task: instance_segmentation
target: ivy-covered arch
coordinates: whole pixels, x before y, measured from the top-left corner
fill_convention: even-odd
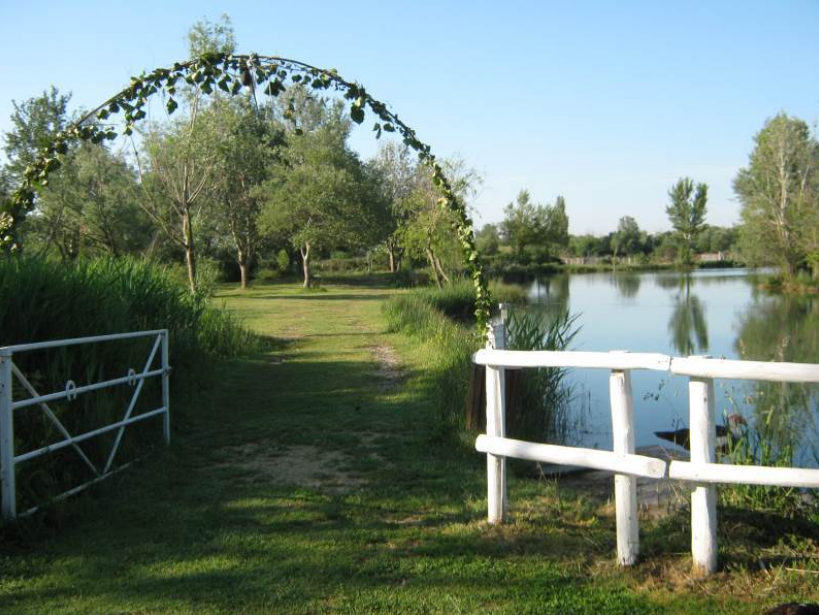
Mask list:
[[[483,332],[489,320],[490,296],[478,253],[474,243],[472,223],[464,204],[456,196],[429,146],[418,139],[415,132],[383,103],[373,98],[361,84],[345,80],[334,70],[321,69],[299,61],[274,56],[240,55],[214,53],[133,77],[128,87],[116,94],[55,136],[52,142],[25,171],[22,183],[0,207],[0,248],[10,253],[19,250],[17,227],[34,207],[36,190],[47,184],[50,173],[59,168],[61,157],[67,153],[70,141],[82,140],[97,143],[115,139],[120,134],[112,126],[103,124],[109,117],[120,114],[124,121],[123,135],[130,135],[138,122],[146,117],[145,105],[152,96],[163,95],[168,113],[173,113],[178,105],[175,99],[177,82],[185,82],[207,94],[219,89],[233,96],[247,89],[258,89],[275,98],[293,84],[302,84],[314,90],[333,90],[341,93],[349,103],[350,118],[359,125],[363,122],[368,108],[376,117],[373,127],[377,139],[385,132],[397,132],[407,146],[415,151],[420,161],[430,169],[433,182],[441,194],[439,205],[453,213],[456,221],[454,226],[476,294],[475,312],[479,329]]]

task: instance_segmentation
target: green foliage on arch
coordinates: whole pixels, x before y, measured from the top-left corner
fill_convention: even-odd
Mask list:
[[[373,98],[362,85],[345,80],[334,70],[321,69],[295,60],[271,56],[210,53],[194,59],[133,77],[129,86],[56,135],[53,141],[25,171],[22,183],[0,207],[0,248],[9,253],[20,250],[16,230],[19,224],[34,207],[36,190],[47,185],[49,174],[58,168],[70,142],[81,140],[97,143],[117,138],[120,133],[106,120],[118,114],[125,121],[121,134],[130,135],[138,122],[146,117],[145,105],[152,96],[162,93],[167,113],[173,113],[179,105],[175,100],[177,84],[186,83],[205,94],[220,90],[232,96],[249,89],[275,97],[284,92],[290,84],[301,84],[316,91],[329,90],[339,92],[348,103],[351,119],[358,124],[364,123],[367,109],[375,115],[373,130],[377,139],[385,132],[398,134],[431,172],[433,182],[440,192],[439,206],[453,212],[456,221],[454,226],[476,293],[476,314],[479,330],[484,331],[489,319],[490,297],[473,237],[472,222],[463,203],[457,198],[429,146],[418,139],[415,132],[383,103]]]

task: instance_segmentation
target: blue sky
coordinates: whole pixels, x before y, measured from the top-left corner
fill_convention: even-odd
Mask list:
[[[754,135],[768,118],[781,110],[814,123],[819,115],[819,79],[815,78],[819,49],[819,2],[503,2],[240,2],[23,2],[0,0],[0,133],[10,128],[11,100],[23,101],[53,84],[72,93],[75,105],[94,106],[126,85],[130,75],[187,57],[186,31],[197,19],[231,15],[240,50],[282,55],[338,70],[347,78],[363,82],[374,96],[388,102],[440,156],[459,154],[485,175],[485,183],[474,204],[477,224],[500,220],[503,208],[524,187],[540,202],[552,202],[557,194],[565,195],[572,233],[611,231],[621,215],[631,215],[652,232],[669,227],[664,212],[669,185],[685,174],[710,185],[709,222],[729,225],[739,218],[731,180],[747,159]],[[353,144],[366,157],[377,144],[368,134],[355,134]]]

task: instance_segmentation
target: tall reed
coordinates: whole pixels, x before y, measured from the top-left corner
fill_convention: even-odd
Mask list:
[[[193,296],[163,268],[143,261],[107,258],[67,265],[42,259],[0,259],[0,346],[124,332],[165,328],[169,330],[172,398],[191,392],[215,358],[232,356],[259,348],[260,341],[227,313],[210,307],[206,295]],[[141,372],[154,340],[136,339],[19,353],[14,356],[14,362],[41,394],[64,390],[69,379],[80,385],[125,376],[130,368]],[[93,476],[71,446],[57,452],[20,464],[18,476],[19,507],[24,508]],[[63,400],[50,405],[70,433],[77,434],[121,420],[134,389],[123,385],[80,396],[74,401]],[[19,453],[47,445],[63,438],[36,405],[15,411],[15,451]],[[160,419],[152,419],[128,427],[117,461],[132,457],[148,443],[159,442]],[[98,465],[104,465],[114,437],[113,433],[85,441],[80,447]],[[135,414],[162,406],[158,378],[145,381]],[[12,392],[17,400],[29,396],[18,384]],[[181,417],[179,411],[183,406],[174,406],[175,422]]]

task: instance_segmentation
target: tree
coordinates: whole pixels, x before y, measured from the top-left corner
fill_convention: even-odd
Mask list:
[[[495,255],[499,252],[500,242],[500,236],[498,230],[497,225],[493,224],[485,224],[475,235],[476,246],[482,254],[489,256]]]
[[[196,245],[195,223],[214,188],[216,161],[214,136],[217,132],[212,126],[202,126],[199,120],[200,112],[211,89],[207,82],[200,83],[193,80],[193,85],[184,84],[182,94],[189,106],[188,114],[165,125],[154,125],[145,136],[144,149],[149,161],[150,177],[146,176],[138,157],[137,162],[145,198],[140,201],[145,212],[165,236],[184,251],[190,289],[195,293],[197,288]],[[189,50],[192,57],[198,54],[231,53],[236,43],[228,16],[224,16],[218,25],[201,20],[189,30]],[[211,113],[204,118],[213,122],[214,118]]]
[[[697,237],[704,227],[707,201],[707,185],[703,183],[696,184],[696,191],[692,178],[685,177],[680,179],[668,192],[671,203],[667,206],[666,210],[677,238],[679,251],[679,261],[689,267],[693,262],[693,247]]]
[[[205,123],[216,131],[214,142],[215,152],[213,187],[209,197],[213,202],[208,211],[211,228],[215,229],[218,236],[228,240],[240,270],[241,287],[246,289],[249,278],[249,268],[255,260],[261,239],[258,224],[263,199],[259,189],[267,177],[270,166],[278,160],[279,152],[284,143],[284,133],[282,127],[259,114],[248,101],[232,99],[216,101],[205,112],[212,117]]]
[[[57,132],[64,129],[68,122],[68,104],[72,94],[63,95],[53,86],[40,96],[31,98],[22,103],[12,102],[14,109],[11,118],[12,130],[4,135],[4,152],[8,160],[6,171],[15,182],[20,180],[26,167],[32,164],[39,152],[48,146]]]
[[[339,104],[328,107],[322,124],[313,131],[301,134],[289,132],[286,137],[287,145],[283,153],[283,164],[271,165],[268,176],[259,193],[264,200],[261,222],[264,231],[285,235],[301,254],[305,289],[311,285],[311,257],[315,250],[342,247],[358,247],[372,241],[379,231],[376,190],[357,156],[346,145],[350,130],[350,122],[343,114]]]
[[[632,216],[625,216],[620,218],[617,229],[613,235],[612,244],[615,259],[620,254],[628,256],[632,255],[638,252],[641,244],[641,231],[637,222]]]
[[[377,177],[382,195],[388,205],[388,234],[383,246],[388,255],[390,271],[394,273],[400,270],[405,248],[403,238],[412,215],[410,200],[414,190],[418,189],[419,169],[408,147],[392,141],[388,141],[381,144],[374,158],[367,165]]]
[[[427,168],[418,166],[415,186],[408,200],[410,216],[404,227],[402,241],[409,256],[426,260],[433,279],[438,287],[450,282],[450,273],[457,269],[460,262],[460,252],[457,235],[453,231],[456,220],[451,210],[441,208],[439,204],[439,193],[434,184],[432,176]],[[475,195],[478,187],[482,181],[482,177],[461,158],[450,158],[441,163],[452,184],[453,193],[459,201],[466,203]]]
[[[523,263],[527,258],[526,253],[532,249],[539,249],[546,258],[554,257],[563,248],[569,245],[568,224],[564,197],[558,196],[553,206],[532,203],[529,191],[524,189],[518,195],[516,203],[509,203],[504,210],[505,217],[501,224],[501,229],[507,243],[512,247],[516,260]]]
[[[42,191],[39,206],[39,239],[43,251],[56,247],[63,260],[74,260],[84,252],[107,252],[115,256],[141,252],[149,242],[150,225],[137,203],[138,189],[134,172],[124,159],[103,146],[84,143],[68,155],[58,175]]]
[[[742,205],[741,216],[740,241],[743,252],[751,264],[773,264],[778,266],[786,278],[793,278],[800,267],[811,265],[816,275],[819,266],[819,171],[819,145],[805,122],[782,113],[767,121],[755,138],[755,146],[750,156],[748,166],[740,170],[734,181],[734,189]]]

